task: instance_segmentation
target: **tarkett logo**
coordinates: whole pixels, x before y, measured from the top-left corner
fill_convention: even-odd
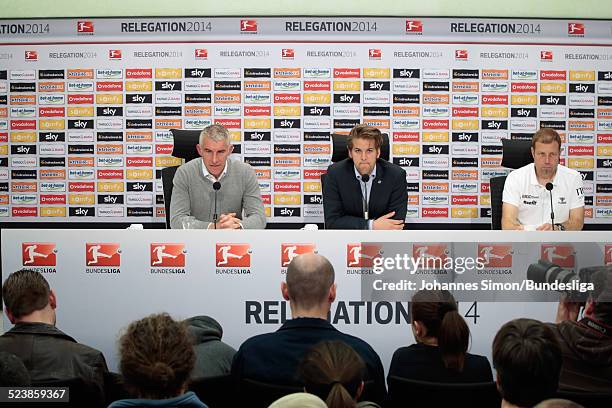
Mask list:
[[[80,34],[86,34],[90,35],[94,34],[94,23],[91,21],[78,21],[77,24],[77,33]]]
[[[303,243],[299,244],[291,243],[281,243],[281,267],[285,268],[289,265],[293,258],[299,255],[307,253],[314,253],[316,248],[314,243]]]
[[[405,29],[406,33],[414,34],[418,34],[422,35],[423,31],[423,25],[422,21],[418,20],[406,20],[405,25]]]
[[[55,243],[26,242],[22,244],[22,262],[23,266],[56,266],[56,256],[57,252]]]
[[[373,266],[374,259],[381,256],[381,245],[369,244],[354,243],[350,244],[347,244],[346,266],[350,268],[372,268]]]
[[[150,267],[185,267],[185,244],[181,243],[150,243]]]
[[[541,259],[548,261],[556,265],[567,268],[575,268],[575,254],[574,249],[572,245],[563,245],[543,244],[541,247]]]
[[[110,266],[119,267],[121,254],[119,243],[86,243],[86,266]]]
[[[251,253],[250,244],[224,243],[217,243],[215,251],[215,263],[216,267],[251,267]]]
[[[240,32],[243,33],[257,33],[258,29],[258,27],[257,20],[246,19],[242,19],[241,21],[240,19]]]
[[[513,255],[512,245],[487,243],[488,244],[478,244],[478,258],[483,260],[484,267],[491,268],[512,268],[512,253]]]

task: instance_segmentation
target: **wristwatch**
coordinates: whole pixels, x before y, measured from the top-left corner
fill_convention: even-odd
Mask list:
[[[559,231],[565,231],[566,229],[564,225],[560,223],[554,223],[555,227],[557,227]]]

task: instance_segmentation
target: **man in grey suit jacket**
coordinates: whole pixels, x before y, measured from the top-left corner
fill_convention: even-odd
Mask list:
[[[205,128],[200,135],[199,143],[196,147],[201,158],[194,159],[179,167],[174,177],[170,211],[171,228],[183,228],[183,224],[190,216],[196,219],[191,228],[214,229],[265,229],[266,220],[258,182],[254,172],[250,165],[237,161],[227,159],[233,150],[227,129],[220,125],[212,125]],[[217,187],[216,208],[215,213],[215,183]],[[215,226],[214,213],[219,215]]]
[[[334,164],[328,168],[323,189],[323,200],[325,224],[325,229],[357,229],[402,230],[407,211],[407,191],[406,172],[401,167],[379,158],[383,139],[380,129],[365,125],[358,125],[352,129],[347,140],[349,158]]]

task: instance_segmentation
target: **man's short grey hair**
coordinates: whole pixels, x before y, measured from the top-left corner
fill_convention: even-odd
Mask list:
[[[222,141],[226,142],[226,144],[230,145],[230,135],[228,130],[221,125],[215,124],[214,125],[210,125],[202,130],[200,134],[199,140],[199,144],[203,145],[205,137],[213,141],[218,142]]]
[[[309,309],[320,306],[327,302],[329,291],[334,282],[335,277],[334,268],[327,258],[322,255],[311,253],[295,256],[287,268],[286,281],[290,301],[299,307]]]

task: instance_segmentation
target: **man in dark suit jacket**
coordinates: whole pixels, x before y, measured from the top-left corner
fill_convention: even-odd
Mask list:
[[[407,193],[406,172],[400,167],[379,158],[383,141],[382,133],[377,129],[366,125],[358,125],[351,130],[347,139],[349,158],[331,165],[328,169],[323,188],[323,200],[325,224],[326,229],[362,229],[393,230],[403,229],[407,208]],[[364,208],[364,198],[368,205],[367,212]]]

